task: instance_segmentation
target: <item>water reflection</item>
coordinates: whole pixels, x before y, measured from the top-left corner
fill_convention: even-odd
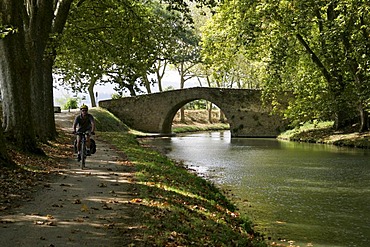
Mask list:
[[[209,133],[200,133],[168,139],[156,139],[154,143],[171,151],[167,154],[172,158],[183,160],[194,169],[219,185],[229,190],[234,196],[240,209],[250,215],[257,224],[259,229],[265,232],[276,241],[280,239],[295,240],[297,245],[306,246],[309,242],[314,246],[367,246],[370,242],[370,182],[369,151],[356,149],[340,148],[328,145],[317,145],[278,141],[271,139],[231,139],[229,132],[213,132]]]

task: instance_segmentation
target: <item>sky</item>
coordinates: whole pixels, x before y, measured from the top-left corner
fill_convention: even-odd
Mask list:
[[[170,86],[174,87],[174,89],[180,89],[180,78],[176,70],[168,70],[165,74],[162,83],[162,88],[166,88]],[[65,99],[75,97],[76,94],[70,90],[66,90],[59,86],[56,88],[54,88],[54,106],[61,106],[65,103]],[[115,93],[114,89],[114,85],[110,84],[106,84],[104,85],[96,85],[94,88],[94,94],[98,93],[97,101],[102,100],[111,99],[112,94]],[[91,106],[89,94],[85,93],[77,93],[77,98],[84,99],[78,103],[81,104],[85,104]],[[201,86],[196,78],[193,78],[185,82],[185,88],[196,87]],[[156,85],[152,88],[152,92],[158,92],[158,86]],[[145,88],[142,90],[146,92]],[[126,96],[129,96],[128,92]]]

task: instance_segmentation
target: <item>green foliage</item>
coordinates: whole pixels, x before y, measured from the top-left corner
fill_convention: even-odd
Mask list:
[[[320,122],[316,120],[311,122],[300,123],[300,125],[291,130],[289,130],[283,133],[278,137],[281,139],[292,139],[297,138],[295,137],[301,134],[299,133],[315,130],[328,129],[332,128],[333,124],[333,121]]]
[[[115,93],[111,95],[111,98],[114,99],[119,99],[123,97],[122,94],[116,93]]]
[[[250,41],[251,37],[244,37],[246,32],[240,32],[238,29],[241,20],[233,16],[238,8],[236,1],[232,3],[223,5],[218,9],[217,14],[213,15],[211,19],[207,21],[205,25],[201,28],[202,32],[202,46],[203,72],[210,78],[211,86],[234,88],[261,88],[264,72],[266,67],[265,62],[256,60]],[[248,42],[248,50],[244,47]],[[252,14],[247,20],[252,20]],[[239,42],[241,37],[243,37],[243,42]],[[250,24],[251,28],[254,25]]]
[[[173,130],[174,133],[186,133],[190,132],[209,131],[227,130],[231,129],[230,128],[229,124],[218,123],[216,124],[202,124],[201,126],[193,125],[185,125],[177,127],[174,127]]]
[[[186,108],[184,109],[193,110],[207,109],[207,101],[205,100],[194,100],[194,101],[187,103],[184,107]]]
[[[165,91],[169,91],[174,90],[176,89],[172,86],[168,86],[163,90]]]
[[[294,96],[290,100],[285,115],[297,123],[307,121],[311,119],[336,119],[338,122],[353,118],[357,113],[358,109],[364,109],[370,94],[368,59],[370,24],[369,5],[363,1],[316,1],[312,0],[286,1],[268,1],[264,0],[254,1],[229,0],[223,2],[212,19],[206,27],[203,35],[204,55],[205,62],[210,64],[211,73],[216,73],[220,82],[227,76],[227,82],[231,81],[228,71],[235,71],[234,66],[238,51],[251,60],[259,62],[264,69],[265,76],[260,77],[263,81],[264,97],[276,106],[282,106],[281,93],[289,90]]]
[[[0,39],[5,38],[7,35],[17,33],[18,31],[18,29],[10,26],[4,26],[0,24]]]
[[[113,1],[108,0],[100,1],[95,0],[74,7],[68,20],[62,40],[56,65],[56,73],[63,75],[63,83],[71,87],[75,91],[84,91],[95,83],[115,83],[117,92],[128,91],[132,96],[141,91],[141,86],[148,84],[146,76],[155,70],[155,64],[157,60],[177,60],[180,53],[175,53],[182,45],[187,44],[190,39],[188,33],[192,33],[190,28],[185,28],[186,24],[179,13],[166,10],[163,4],[153,1],[125,0],[123,5],[120,1]]]
[[[63,106],[62,108],[65,110],[72,109],[77,109],[78,107],[78,105],[79,99],[75,98],[68,98],[66,102]]]

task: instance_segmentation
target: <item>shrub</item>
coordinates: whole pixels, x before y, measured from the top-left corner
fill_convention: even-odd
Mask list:
[[[69,98],[65,104],[64,103],[63,108],[64,110],[73,109],[77,109],[78,107],[78,100],[75,98]]]

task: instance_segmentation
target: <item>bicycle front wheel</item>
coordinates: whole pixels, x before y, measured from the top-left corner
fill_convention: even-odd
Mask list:
[[[82,170],[85,166],[86,156],[86,145],[85,141],[82,141],[81,148],[81,168]]]

